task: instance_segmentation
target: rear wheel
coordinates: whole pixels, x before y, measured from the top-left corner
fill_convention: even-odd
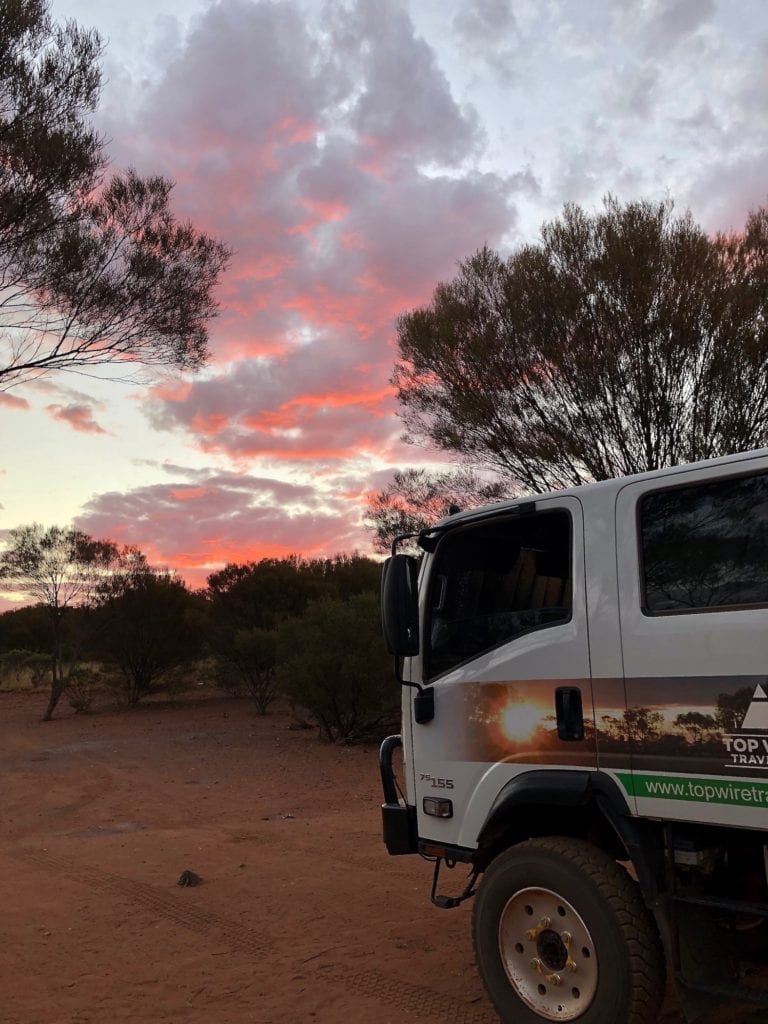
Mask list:
[[[490,997],[505,1024],[539,1024],[543,1021],[578,1021],[582,1024],[653,1024],[656,1020],[664,992],[664,970],[661,946],[655,924],[644,905],[638,887],[623,868],[601,849],[581,840],[566,838],[544,838],[524,842],[500,854],[486,871],[476,899],[473,918],[473,935],[478,967]]]

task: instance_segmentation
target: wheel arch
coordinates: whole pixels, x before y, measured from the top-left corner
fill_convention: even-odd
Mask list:
[[[504,849],[531,838],[549,836],[569,836],[588,840],[618,860],[631,862],[647,906],[654,905],[663,876],[663,846],[661,838],[648,822],[633,816],[620,788],[610,776],[602,772],[553,769],[536,769],[518,774],[500,790],[477,837],[478,850],[477,861],[484,867]]]

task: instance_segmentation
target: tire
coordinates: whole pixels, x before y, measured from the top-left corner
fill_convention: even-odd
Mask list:
[[[490,999],[504,1024],[539,1024],[543,1021],[577,1021],[581,1024],[656,1024],[665,989],[664,959],[656,925],[644,904],[636,881],[604,851],[582,840],[558,837],[528,840],[505,851],[494,860],[485,873],[474,903],[473,938],[478,967]]]

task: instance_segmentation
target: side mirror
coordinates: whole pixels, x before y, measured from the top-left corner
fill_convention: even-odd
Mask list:
[[[381,598],[383,635],[388,651],[395,656],[404,657],[419,654],[418,566],[417,560],[410,555],[396,554],[385,561],[383,570]]]

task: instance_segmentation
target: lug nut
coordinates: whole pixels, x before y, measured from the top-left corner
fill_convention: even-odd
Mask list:
[[[553,973],[545,976],[545,981],[550,984],[554,986],[560,986],[562,983],[562,979],[560,975],[556,973]]]
[[[567,949],[571,945],[572,941],[572,936],[570,932],[565,931],[560,934],[560,937],[563,944]]]
[[[570,957],[569,957],[566,963],[566,967],[571,973],[575,973],[578,971],[578,967],[575,961]]]
[[[542,929],[547,929],[551,927],[552,922],[550,917],[545,916],[540,919],[539,926]]]
[[[531,965],[532,969],[538,973],[542,973],[543,966],[542,961],[538,958],[533,958],[531,961]]]

